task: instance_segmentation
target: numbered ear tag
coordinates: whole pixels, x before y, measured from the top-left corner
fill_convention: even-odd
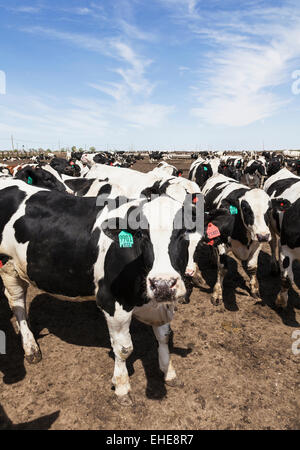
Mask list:
[[[215,238],[221,236],[219,228],[212,223],[209,223],[207,229],[207,235],[210,240],[213,240]]]
[[[118,236],[119,238],[119,244],[120,248],[130,248],[133,246],[133,242],[134,243],[132,234],[128,233],[129,232],[121,231]]]
[[[28,177],[27,183],[30,185],[34,184],[33,183],[33,181],[31,177]]]
[[[232,215],[236,215],[238,214],[238,210],[235,206],[231,205],[230,206],[230,214]]]
[[[204,167],[204,171],[208,171],[208,169],[205,165]]]

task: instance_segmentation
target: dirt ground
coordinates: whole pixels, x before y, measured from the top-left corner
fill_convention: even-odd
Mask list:
[[[31,288],[28,295],[30,325],[41,348],[43,359],[38,365],[30,365],[24,359],[19,336],[15,333],[15,323],[4,295],[0,299],[0,329],[7,334],[7,355],[0,355],[0,371],[3,377],[0,386],[0,428],[39,429],[100,429],[113,430],[122,429],[181,430],[208,429],[300,429],[300,356],[292,353],[292,332],[300,329],[300,298],[292,291],[287,311],[276,310],[274,301],[279,288],[279,278],[271,276],[269,250],[267,244],[260,255],[258,276],[262,300],[255,300],[249,296],[248,279],[242,267],[232,258],[224,289],[224,305],[215,307],[210,303],[210,292],[216,278],[216,268],[211,260],[209,247],[198,249],[199,265],[208,285],[193,289],[189,304],[179,304],[172,325],[173,333],[170,344],[173,362],[178,375],[184,383],[183,388],[172,388],[164,385],[158,366],[157,345],[151,328],[133,320],[131,330],[135,350],[127,362],[135,405],[127,408],[121,407],[116,403],[111,385],[114,362],[105,321],[93,302],[66,302],[44,295],[37,296],[35,290]],[[149,170],[150,163],[141,161],[133,168],[144,171]],[[192,161],[174,161],[175,166],[186,170]],[[300,285],[300,270],[296,267],[296,280]]]

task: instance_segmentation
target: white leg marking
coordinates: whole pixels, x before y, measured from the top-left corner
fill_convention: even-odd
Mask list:
[[[153,330],[157,340],[159,344],[158,352],[159,358],[159,366],[161,370],[164,374],[165,381],[170,381],[176,379],[176,373],[172,365],[170,356],[168,343],[169,341],[170,328],[170,324],[165,324],[161,326],[153,326]]]
[[[38,362],[41,358],[40,351],[32,333],[29,328],[27,323],[26,306],[26,300],[27,284],[19,277],[17,272],[14,267],[13,262],[9,261],[1,271],[1,274],[5,288],[5,294],[7,297],[11,308],[16,317],[20,333],[22,338],[22,342],[25,355],[30,362]]]
[[[117,396],[122,396],[127,395],[130,390],[130,386],[128,374],[126,366],[126,359],[132,353],[133,347],[129,329],[132,315],[132,311],[127,313],[116,301],[116,308],[114,316],[110,316],[108,313],[104,312],[108,326],[111,343],[115,356],[115,361],[114,372],[112,382],[115,386],[115,391]]]

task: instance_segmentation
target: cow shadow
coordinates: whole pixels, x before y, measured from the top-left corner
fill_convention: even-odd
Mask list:
[[[0,371],[3,375],[2,381],[6,384],[14,384],[24,379],[26,375],[26,372],[24,364],[24,355],[20,336],[15,331],[14,327],[12,326],[11,319],[13,315],[3,292],[3,286],[0,286],[0,330],[4,332],[5,336],[5,354],[0,354]],[[2,285],[2,281],[0,277],[0,285]]]
[[[235,259],[227,255],[228,267],[227,273],[224,279],[223,288],[223,303],[226,310],[233,311],[238,311],[239,309],[236,300],[236,294],[238,289],[243,291],[238,293],[245,296],[250,295],[250,291],[245,279],[238,271],[238,265]],[[203,244],[201,247],[197,248],[196,261],[204,279],[209,287],[208,289],[201,287],[201,291],[212,293],[217,279],[217,265],[211,247]]]
[[[280,274],[272,275],[270,272],[271,262],[271,258],[269,254],[261,250],[258,260],[258,265],[259,269],[257,272],[257,276],[261,301],[257,301],[256,304],[263,307],[266,306],[273,310],[281,319],[284,324],[291,327],[299,327],[299,324],[296,318],[296,310],[300,308],[300,299],[297,293],[291,288],[289,290],[289,299],[287,308],[284,309],[276,307],[275,302],[276,298],[280,290]],[[299,287],[300,281],[300,266],[298,262],[294,262],[293,268],[296,285]]]
[[[68,343],[79,346],[96,347],[108,348],[109,357],[115,358],[111,348],[110,340],[105,318],[103,314],[96,306],[95,301],[70,302],[70,301],[59,300],[46,294],[42,294],[35,297],[32,302],[29,311],[29,317],[31,329],[38,341],[49,333],[53,334]],[[134,365],[137,360],[141,360],[144,369],[147,382],[146,395],[148,398],[160,400],[166,396],[167,392],[162,374],[159,368],[157,347],[158,349],[158,345],[151,327],[139,322],[133,318],[130,329],[134,349],[127,361],[127,365],[129,376],[133,375],[134,371]],[[170,346],[170,352],[185,357],[191,352],[191,348],[174,347],[171,333]],[[113,371],[113,365],[110,370]]]
[[[51,426],[57,419],[61,411],[57,411],[48,415],[43,416],[39,418],[25,423],[15,424],[10,420],[1,404],[0,405],[0,430],[49,430]]]

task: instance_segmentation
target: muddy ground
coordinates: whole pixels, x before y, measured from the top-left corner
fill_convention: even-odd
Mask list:
[[[180,304],[172,324],[171,353],[177,373],[184,383],[182,388],[165,387],[158,365],[156,341],[150,328],[134,320],[131,329],[135,349],[128,362],[134,405],[128,408],[121,407],[116,403],[110,381],[113,370],[113,359],[105,320],[93,302],[70,303],[44,295],[37,296],[34,289],[30,289],[28,296],[30,324],[42,351],[43,359],[38,365],[30,365],[24,359],[19,336],[15,333],[15,323],[4,295],[0,299],[0,330],[5,330],[7,337],[7,355],[0,355],[0,371],[2,378],[0,385],[0,428],[43,429],[160,429],[300,429],[300,356],[292,353],[292,332],[300,329],[300,298],[292,291],[287,311],[276,310],[274,301],[279,288],[279,278],[271,276],[269,250],[267,244],[260,255],[258,276],[262,300],[255,300],[249,296],[248,279],[241,266],[232,258],[224,289],[224,305],[215,307],[210,302],[211,287],[216,279],[216,270],[207,247],[199,249],[199,264],[208,286],[193,289],[189,304]],[[149,171],[150,163],[141,160],[134,168],[144,171]],[[177,167],[187,169],[192,161],[173,161]],[[296,267],[296,279],[300,285],[300,270]]]

